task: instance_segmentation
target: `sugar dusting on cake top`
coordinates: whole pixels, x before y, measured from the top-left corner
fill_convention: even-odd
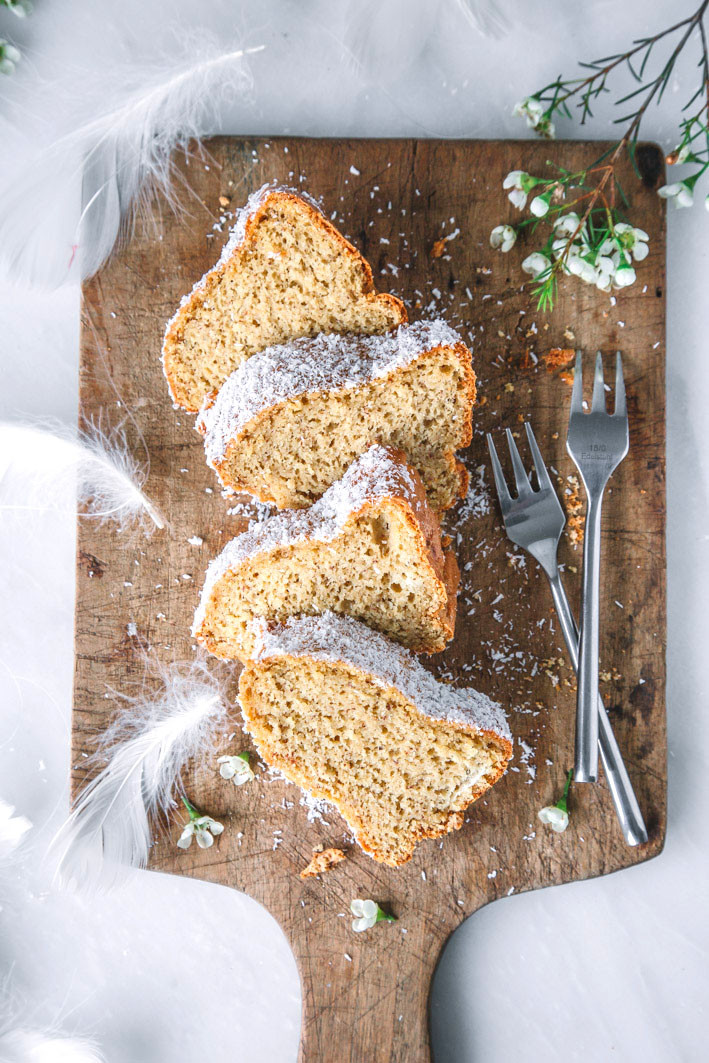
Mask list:
[[[199,605],[195,615],[192,632],[196,633],[203,622],[208,602],[214,587],[229,570],[236,567],[249,557],[307,540],[325,542],[333,541],[341,534],[349,518],[368,502],[394,496],[404,496],[417,514],[426,507],[425,496],[416,473],[400,460],[390,448],[375,444],[351,465],[341,480],[332,485],[311,508],[303,510],[285,510],[251,526],[248,530],[231,540],[209,565]]]
[[[202,410],[197,423],[205,433],[205,448],[208,462],[212,466],[223,459],[229,443],[250,420],[260,412],[302,394],[354,388],[388,375],[412,362],[426,352],[441,346],[452,346],[461,342],[455,331],[442,319],[402,325],[393,333],[371,336],[324,334],[296,339],[288,343],[269,347],[255,354],[227,378],[212,406]]]
[[[307,656],[319,660],[348,663],[360,670],[370,674],[383,685],[394,687],[411,700],[418,709],[433,719],[443,720],[492,732],[511,742],[511,735],[505,714],[501,707],[485,695],[470,688],[457,689],[436,680],[409,651],[351,617],[327,612],[318,616],[290,619],[284,624],[270,625],[261,619],[253,622],[257,638],[254,658],[258,660],[281,656]]]

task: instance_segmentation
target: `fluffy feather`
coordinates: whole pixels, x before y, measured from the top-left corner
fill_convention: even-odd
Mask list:
[[[361,0],[347,8],[343,43],[347,52],[354,58],[358,66],[386,84],[391,84],[417,63],[432,37],[444,25],[459,34],[469,28],[487,36],[499,36],[507,24],[498,0],[408,0],[407,4],[383,3],[379,0]]]
[[[60,882],[86,889],[108,889],[119,882],[126,866],[145,867],[151,842],[151,821],[159,812],[165,815],[175,804],[175,793],[181,790],[180,773],[189,760],[205,752],[213,743],[216,728],[227,714],[222,681],[200,661],[188,666],[175,665],[163,674],[163,687],[156,696],[143,695],[125,699],[126,707],[106,733],[97,757],[108,762],[80,795],[71,814],[55,838],[53,846],[59,853],[58,875]]]
[[[110,255],[128,212],[140,196],[144,207],[159,188],[174,205],[170,192],[173,152],[208,133],[224,96],[231,91],[245,90],[251,84],[244,57],[259,51],[260,47],[224,52],[212,44],[199,46],[191,39],[188,53],[169,66],[148,73],[121,68],[121,84],[130,85],[132,75],[139,85],[122,92],[112,105],[51,145],[24,173],[16,176],[0,198],[0,264],[14,280],[41,287],[55,287],[72,278],[77,267],[82,277],[91,276]],[[38,210],[49,188],[59,190],[50,211]],[[81,202],[76,201],[75,175],[81,174]]]
[[[15,815],[15,808],[0,798],[0,862],[10,856],[21,843],[25,834],[32,828],[32,824],[25,816]]]
[[[85,513],[102,521],[114,521],[122,529],[135,522],[151,522],[160,529],[165,526],[164,519],[142,489],[147,477],[147,469],[141,466],[129,449],[124,429],[121,425],[107,432],[100,424],[89,423],[84,431],[74,434],[60,426],[44,427],[6,423],[0,426],[0,510],[39,510],[58,505],[72,497],[70,481],[76,480],[76,493]]]
[[[99,1051],[96,1043],[90,1040],[39,1032],[35,1030],[16,1029],[0,1034],[0,1059],[5,1063],[103,1063],[104,1057]]]

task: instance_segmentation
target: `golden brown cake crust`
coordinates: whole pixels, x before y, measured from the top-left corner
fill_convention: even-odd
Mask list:
[[[392,327],[406,322],[409,318],[402,300],[388,293],[379,293],[375,290],[371,266],[360,253],[317,208],[295,193],[284,189],[273,189],[260,199],[256,208],[248,211],[242,237],[198,283],[184,300],[168,325],[164,338],[162,351],[163,367],[173,401],[185,409],[194,412],[199,411],[203,396],[197,398],[187,392],[177,373],[180,362],[179,350],[184,336],[185,326],[210,297],[220,283],[234,258],[253,244],[260,223],[276,201],[289,203],[326,236],[336,242],[342,255],[348,257],[361,274],[361,297],[388,307],[394,320]]]

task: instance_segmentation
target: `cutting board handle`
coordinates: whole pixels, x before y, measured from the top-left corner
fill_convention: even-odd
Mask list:
[[[340,919],[329,940],[320,933],[309,936],[295,935],[292,939],[302,984],[302,1021],[299,1063],[428,1063],[431,1059],[428,1013],[429,996],[433,974],[448,933],[442,926],[413,927],[400,924],[378,925],[361,934],[352,933],[349,918]],[[373,947],[371,936],[387,935],[386,947]]]

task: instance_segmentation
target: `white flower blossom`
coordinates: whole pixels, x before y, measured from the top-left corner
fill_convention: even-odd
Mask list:
[[[235,785],[242,785],[253,780],[255,777],[254,773],[249,763],[249,753],[245,752],[234,756],[230,756],[226,755],[218,758],[219,772],[222,777],[227,780],[231,779]]]
[[[534,128],[538,123],[544,112],[543,104],[537,99],[527,97],[515,105],[512,112],[514,117],[525,117],[530,128]]]
[[[539,99],[528,97],[516,104],[513,110],[513,116],[526,118],[527,125],[545,137],[553,138],[555,134],[555,125],[546,115],[546,110],[543,103]]]
[[[658,195],[663,198],[675,200],[675,204],[677,208],[684,208],[692,206],[694,197],[693,188],[685,181],[668,184],[663,186],[658,189]]]
[[[577,231],[580,224],[580,218],[574,211],[567,214],[557,216],[553,223],[554,231],[561,237],[571,238]]]
[[[542,823],[550,825],[555,832],[562,832],[566,830],[569,822],[569,817],[567,801],[573,773],[573,769],[570,769],[567,774],[564,789],[562,796],[556,805],[543,807],[538,813],[538,818]]]
[[[540,218],[545,216],[548,212],[551,198],[551,193],[545,193],[537,196],[530,202],[530,210],[533,215]]]
[[[631,253],[634,261],[641,261],[645,259],[649,252],[648,244],[649,236],[645,231],[622,222],[615,225],[614,234],[618,237],[623,248]]]
[[[572,253],[567,258],[567,266],[570,273],[578,277],[586,283],[595,284],[597,279],[597,272],[595,266],[579,255]]]
[[[21,59],[21,54],[17,48],[4,39],[0,38],[0,74],[11,74],[14,72],[16,65]]]
[[[630,262],[625,258],[619,265],[613,277],[613,286],[617,288],[622,288],[630,285],[634,283],[636,279],[636,273]]]
[[[526,205],[528,192],[534,186],[535,180],[527,173],[523,171],[511,171],[506,175],[502,186],[504,190],[509,190],[508,197],[514,206],[521,210]]]
[[[540,252],[534,252],[522,261],[522,268],[524,272],[531,274],[533,278],[536,278],[551,268],[551,261],[545,255]]]
[[[568,826],[569,820],[569,815],[567,811],[556,806],[547,806],[538,811],[538,817],[541,822],[550,825],[555,832],[564,832]]]
[[[32,827],[30,820],[23,816],[15,816],[15,807],[0,799],[0,859],[8,857],[20,844],[24,836]]]
[[[7,5],[12,12],[14,14],[19,18],[23,18],[32,13],[33,5],[30,0],[9,0]]]
[[[380,921],[395,922],[395,917],[383,911],[376,902],[370,899],[355,899],[351,902],[350,911],[355,918],[352,923],[352,929],[356,932],[361,932],[370,928]]]
[[[225,826],[209,816],[202,815],[183,797],[183,802],[188,811],[190,818],[177,842],[178,847],[182,849],[188,849],[191,845],[193,837],[200,848],[208,848],[212,846],[214,838],[223,832]]]
[[[508,252],[515,244],[517,237],[515,229],[509,225],[498,225],[491,231],[490,238],[490,246],[503,252]]]

